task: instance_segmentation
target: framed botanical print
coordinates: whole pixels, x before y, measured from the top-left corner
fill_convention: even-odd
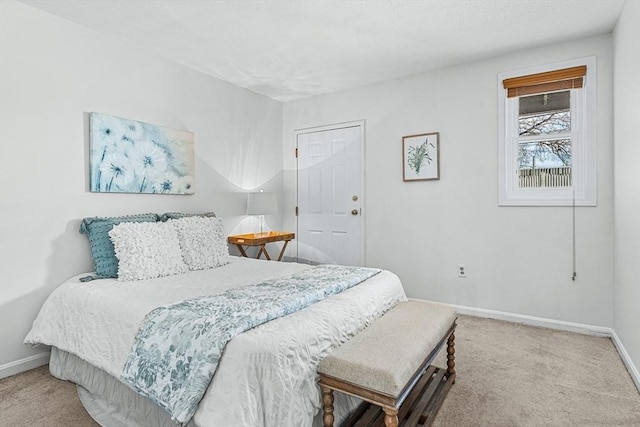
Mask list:
[[[403,142],[403,181],[439,180],[439,132],[405,136],[402,138]]]

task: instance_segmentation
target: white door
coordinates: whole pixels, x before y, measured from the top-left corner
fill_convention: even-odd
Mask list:
[[[363,265],[363,225],[362,210],[363,202],[362,147],[363,123],[359,123],[320,130],[302,130],[297,133],[297,172],[298,224],[297,233],[298,261],[308,263],[330,263],[348,265]]]

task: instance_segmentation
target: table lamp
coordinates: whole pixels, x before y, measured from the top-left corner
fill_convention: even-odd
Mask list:
[[[258,192],[248,193],[247,204],[247,215],[260,215],[260,235],[263,235],[263,227],[264,215],[270,215],[277,214],[277,207],[275,193],[271,192],[265,192],[262,189]]]

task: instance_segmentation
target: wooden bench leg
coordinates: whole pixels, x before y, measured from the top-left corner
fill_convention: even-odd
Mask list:
[[[385,417],[384,419],[385,423],[385,427],[398,427],[399,422],[397,409],[393,408],[383,407],[383,409],[385,413]]]
[[[447,376],[453,378],[452,384],[455,384],[455,378],[456,374],[455,367],[455,331],[451,333],[451,334],[447,342]]]
[[[323,423],[324,427],[333,427],[334,419],[334,415],[333,413],[334,409],[333,405],[334,399],[333,392],[331,389],[321,386],[322,393],[323,407]]]

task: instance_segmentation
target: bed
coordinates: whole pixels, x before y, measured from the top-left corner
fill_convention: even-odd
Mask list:
[[[144,280],[124,281],[112,277],[82,282],[85,275],[78,275],[66,281],[53,292],[42,307],[25,342],[51,346],[50,372],[56,377],[77,383],[81,401],[91,416],[102,426],[177,426],[162,408],[138,393],[121,379],[123,368],[145,316],[157,307],[221,292],[266,280],[299,273],[314,267],[305,264],[273,262],[230,256],[224,265]],[[395,274],[384,270],[359,284],[285,316],[272,320],[234,337],[227,343],[214,375],[187,426],[321,426],[321,399],[316,370],[319,361],[334,348],[364,328],[406,297],[399,279]],[[360,403],[354,398],[340,396],[336,402],[336,423],[342,420]]]

